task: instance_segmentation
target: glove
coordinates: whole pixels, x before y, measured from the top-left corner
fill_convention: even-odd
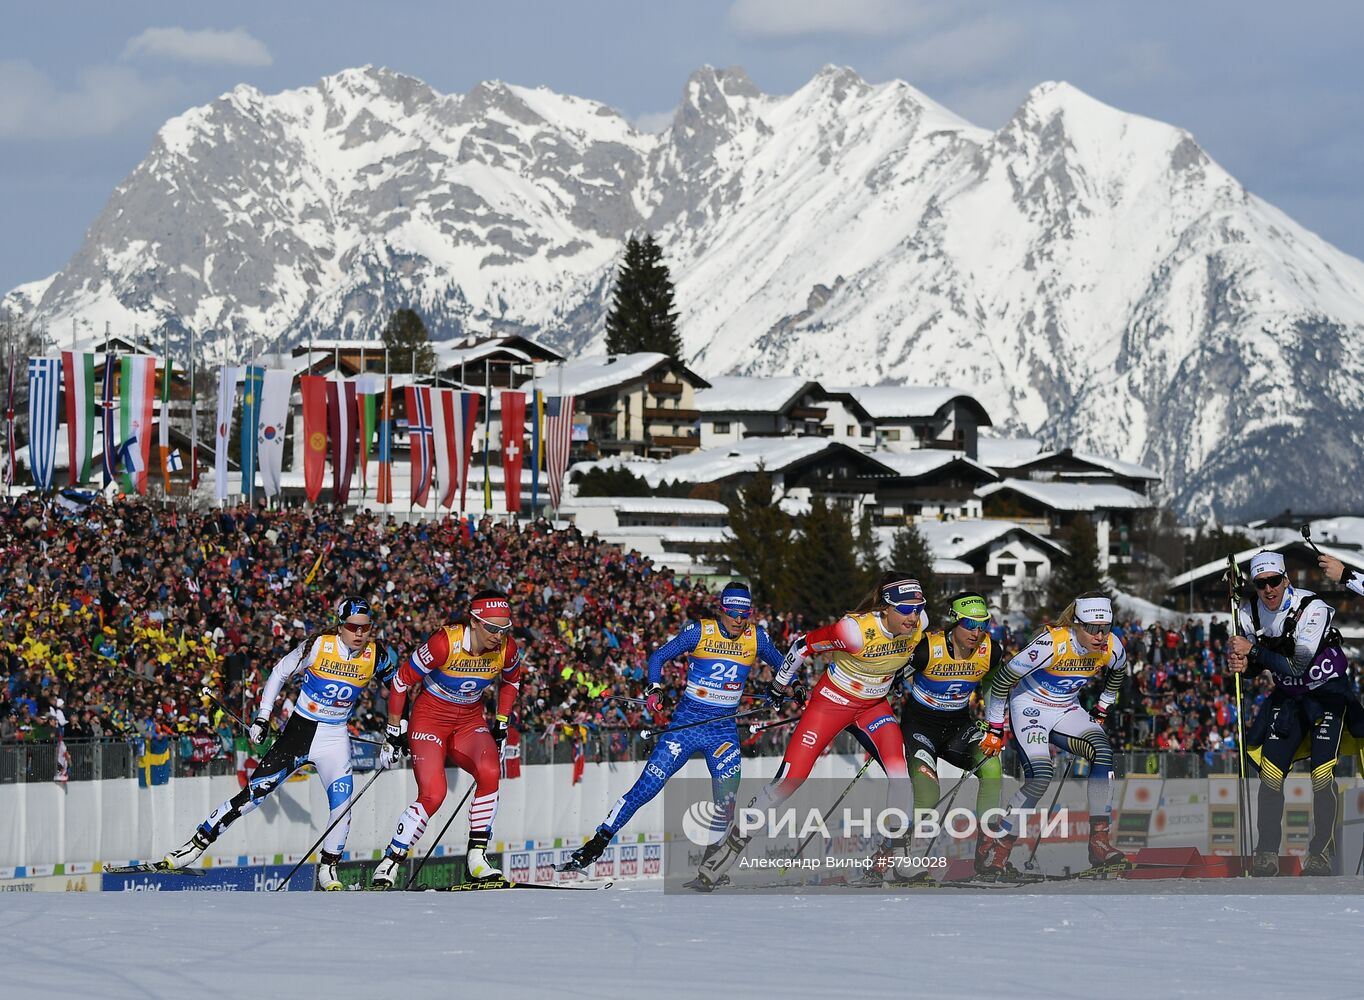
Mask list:
[[[998,755],[1004,747],[1004,732],[1002,724],[990,724],[987,731],[980,740],[979,747],[982,753],[987,757],[992,757]]]
[[[670,705],[671,699],[661,684],[656,683],[650,685],[647,691],[645,702],[645,707],[651,715],[655,716]]]
[[[493,736],[497,746],[500,756],[509,731],[509,721],[507,716],[499,714],[495,718],[495,722],[493,728]]]
[[[408,724],[407,720],[403,720],[400,725],[390,725],[386,727],[386,741],[379,750],[379,769],[384,770],[396,766],[404,755],[410,755],[407,732]]]
[[[1104,725],[1108,711],[1111,706],[1098,702],[1090,712],[1090,716],[1093,721],[1101,726]]]
[[[254,745],[260,745],[270,733],[269,717],[257,717],[248,729],[248,734],[250,742]]]
[[[807,693],[803,684],[796,682],[789,686],[782,685],[774,678],[764,689],[763,696],[773,708],[779,708],[788,700],[795,700],[802,709],[807,699]]]

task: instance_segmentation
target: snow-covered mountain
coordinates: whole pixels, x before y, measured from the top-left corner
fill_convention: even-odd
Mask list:
[[[378,68],[347,70],[306,88],[269,96],[244,86],[166,123],[145,160],[118,188],[63,272],[10,293],[10,307],[37,315],[63,343],[75,315],[93,332],[170,329],[175,345],[194,327],[210,359],[242,360],[267,347],[317,336],[374,336],[392,308],[421,309],[438,340],[485,332],[525,332],[574,352],[600,339],[612,270],[625,236],[646,229],[657,234],[673,269],[685,346],[700,373],[798,374],[841,382],[953,383],[976,392],[1000,427],[1158,467],[1176,507],[1191,516],[1357,507],[1361,466],[1352,431],[1364,414],[1364,268],[1238,185],[1184,130],[1109,108],[1064,83],[1039,84],[1003,128],[993,132],[972,126],[901,81],[870,86],[850,70],[828,67],[791,96],[762,95],[740,69],[695,72],[669,128],[657,136],[638,132],[619,113],[590,100],[492,82],[461,95],[440,95],[421,81]]]

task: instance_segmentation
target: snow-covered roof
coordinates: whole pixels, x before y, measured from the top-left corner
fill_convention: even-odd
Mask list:
[[[1055,540],[1039,535],[1034,531],[1014,521],[1002,519],[958,519],[949,521],[922,521],[916,527],[937,559],[960,559],[1013,532],[1026,536],[1042,547],[1065,551]]]
[[[470,346],[456,346],[450,343],[441,343],[433,344],[437,368],[442,371],[464,365],[473,365],[495,355],[506,355],[523,364],[533,364],[535,360],[531,355],[498,341],[489,341]]]
[[[875,386],[832,386],[832,391],[849,393],[861,404],[874,420],[913,419],[924,419],[933,417],[944,407],[955,400],[963,399],[976,409],[984,424],[989,425],[991,421],[983,405],[968,391],[952,387],[879,385]]]
[[[1171,579],[1166,586],[1167,593],[1211,575],[1223,573],[1227,561],[1223,558],[1202,565]],[[1322,544],[1314,538],[1317,547],[1323,552],[1339,560],[1351,569],[1364,571],[1364,551]],[[1295,545],[1303,544],[1302,536],[1298,535],[1270,545],[1258,545],[1235,554],[1234,559],[1246,572],[1250,560],[1257,552],[1264,551],[1281,552]]]
[[[989,484],[976,490],[976,495],[984,498],[1001,491],[1012,490],[1055,510],[1082,511],[1105,509],[1143,509],[1151,507],[1151,501],[1146,497],[1118,485],[1065,482],[1040,482],[1011,478],[998,483]]]
[[[657,497],[577,497],[565,500],[563,507],[565,513],[584,508],[599,508],[612,509],[619,513],[707,516],[727,516],[728,510],[725,505],[716,501],[701,499]]]
[[[994,477],[993,471],[982,464],[969,458],[962,452],[933,449],[921,449],[908,452],[893,452],[882,450],[877,450],[870,453],[872,457],[895,470],[896,474],[905,477],[917,477],[926,475],[956,461],[963,462],[987,476]]]
[[[1016,463],[1016,466],[1024,466],[1042,462],[1055,458],[1070,458],[1093,465],[1120,476],[1157,481],[1161,479],[1159,474],[1140,464],[1123,461],[1092,453],[1081,452],[1070,449],[1052,451],[1039,453]]]
[[[778,377],[717,376],[710,379],[711,387],[696,392],[695,408],[705,413],[776,413],[783,409],[794,399],[816,383],[798,376]]]
[[[577,358],[545,368],[539,386],[547,393],[581,395],[602,390],[644,377],[661,364],[674,363],[667,355],[657,352],[640,352],[628,354],[612,355],[601,354]],[[706,387],[710,384],[679,364],[695,381],[699,387]],[[528,379],[519,387],[527,388]]]
[[[1042,445],[1040,439],[1027,437],[1021,438],[1003,438],[989,437],[983,434],[977,439],[977,456],[980,462],[992,468],[1014,468],[1025,464],[1037,458],[1042,452]]]
[[[647,471],[645,475],[653,486],[668,481],[703,483],[718,481],[735,475],[756,472],[760,464],[769,472],[779,472],[798,462],[811,458],[831,449],[842,449],[848,447],[821,437],[783,437],[779,438],[751,438],[735,443],[676,456]]]
[[[934,573],[938,575],[972,575],[976,570],[969,562],[953,559],[942,559],[934,558],[933,563]]]

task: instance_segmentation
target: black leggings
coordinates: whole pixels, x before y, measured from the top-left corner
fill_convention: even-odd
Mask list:
[[[1332,850],[1339,809],[1339,795],[1334,773],[1350,695],[1347,683],[1343,678],[1337,678],[1314,690],[1301,694],[1289,693],[1277,688],[1271,693],[1253,727],[1257,735],[1262,733],[1260,773],[1261,781],[1258,802],[1259,833],[1256,850],[1278,854],[1281,843],[1284,800],[1284,779],[1304,738],[1310,733],[1310,760],[1313,795],[1313,827],[1309,850],[1312,855]]]

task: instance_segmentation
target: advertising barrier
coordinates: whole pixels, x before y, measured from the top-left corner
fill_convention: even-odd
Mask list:
[[[274,865],[259,867],[231,867],[207,869],[202,876],[174,875],[151,873],[103,873],[99,876],[103,891],[230,891],[255,892],[274,891],[282,885],[285,891],[312,891],[315,883],[315,865],[304,864],[286,884],[284,880],[292,866]]]

